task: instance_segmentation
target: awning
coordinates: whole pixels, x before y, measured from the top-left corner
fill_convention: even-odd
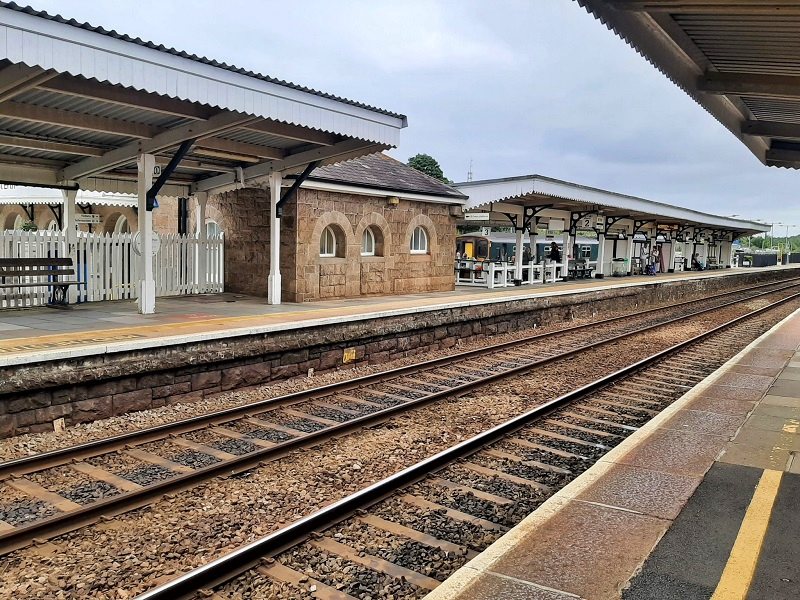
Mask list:
[[[164,167],[182,142],[196,140],[160,193],[177,197],[196,191],[219,191],[265,179],[273,171],[298,172],[313,160],[328,164],[395,146],[407,119],[402,115],[169,48],[10,3],[0,2],[0,182],[72,187],[117,193],[136,192],[136,156],[143,153],[155,154]]]
[[[630,45],[706,109],[738,138],[764,163],[771,166],[800,167],[800,44],[800,3],[794,0],[577,0],[580,4]]]
[[[537,175],[457,183],[454,187],[469,197],[465,208],[470,211],[497,213],[489,219],[508,226],[508,221],[503,219],[503,215],[516,207],[547,207],[551,211],[562,211],[578,214],[584,213],[601,215],[605,217],[621,217],[666,226],[695,226],[743,234],[751,234],[769,231],[771,225],[711,214],[654,201]]]

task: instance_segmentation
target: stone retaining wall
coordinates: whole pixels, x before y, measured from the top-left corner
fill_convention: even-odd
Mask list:
[[[731,276],[656,283],[639,286],[437,310],[430,310],[408,315],[344,322],[339,324],[215,340],[149,349],[0,368],[0,437],[52,429],[53,420],[64,417],[68,425],[170,404],[195,401],[220,392],[305,374],[311,368],[318,372],[342,366],[344,349],[355,349],[356,362],[380,363],[396,357],[454,346],[458,340],[467,341],[516,329],[562,322],[615,310],[636,310],[660,303],[699,298],[711,293],[750,284],[781,280],[796,275],[792,271],[778,270],[744,273]]]

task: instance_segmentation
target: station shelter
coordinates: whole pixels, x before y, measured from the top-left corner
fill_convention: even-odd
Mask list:
[[[728,268],[733,265],[732,242],[741,236],[769,231],[769,225],[716,215],[537,175],[457,183],[453,186],[469,197],[461,224],[479,225],[488,228],[511,228],[515,236],[515,248],[522,248],[540,233],[551,244],[558,247],[557,260],[534,256],[526,261],[523,252],[513,251],[511,261],[490,261],[488,266],[460,258],[456,260],[456,283],[479,284],[496,287],[561,280],[577,274],[599,276],[646,274],[648,267],[654,272],[673,272],[692,268],[693,257],[703,269]],[[582,236],[597,239],[597,254],[585,253],[575,241]]]
[[[269,303],[281,302],[281,215],[284,207],[313,169],[395,147],[408,120],[404,115],[319,91],[60,16],[4,3],[0,7],[0,129],[0,185],[56,188],[62,195],[63,255],[75,259],[79,240],[77,191],[136,195],[135,257],[136,277],[134,293],[141,313],[155,312],[156,283],[154,257],[159,251],[159,240],[153,236],[154,212],[170,201],[193,209],[203,224],[209,196],[258,188],[247,211],[267,211],[269,222],[267,294]],[[194,282],[201,290],[208,272],[206,227],[199,227]],[[255,202],[268,189],[268,202]]]

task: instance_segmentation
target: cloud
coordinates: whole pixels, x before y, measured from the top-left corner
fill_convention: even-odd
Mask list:
[[[394,155],[403,160],[421,151],[436,156],[450,179],[464,179],[472,159],[475,179],[536,173],[705,210],[800,225],[796,199],[800,172],[764,167],[746,148],[696,103],[573,1],[511,0],[488,2],[477,0],[332,1],[212,0],[160,2],[153,0],[120,0],[116,2],[29,0],[36,7],[204,55],[315,88],[407,114],[410,122]]]

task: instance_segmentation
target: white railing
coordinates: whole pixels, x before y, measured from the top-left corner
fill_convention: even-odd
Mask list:
[[[128,299],[134,299],[138,297],[139,261],[133,247],[133,235],[124,233],[98,234],[81,232],[78,236],[73,258],[76,277],[80,284],[76,287],[77,302]],[[157,296],[179,295],[203,293],[221,293],[224,289],[224,240],[222,235],[209,238],[203,245],[195,236],[181,235],[161,235],[159,251],[152,257]],[[29,232],[14,230],[0,231],[0,258],[68,257],[65,233],[60,231],[41,231]],[[0,289],[0,307],[15,307],[43,305],[49,302],[51,291],[44,285],[39,287]],[[45,283],[48,277],[28,278],[6,282]],[[207,263],[203,273],[200,268],[203,253]]]
[[[510,263],[494,262],[478,262],[471,260],[456,260],[455,267],[456,285],[486,287],[490,289],[515,286],[516,266]],[[550,282],[561,281],[566,270],[566,264],[549,262],[542,264],[530,264],[522,266],[522,276],[520,285],[531,285]]]

